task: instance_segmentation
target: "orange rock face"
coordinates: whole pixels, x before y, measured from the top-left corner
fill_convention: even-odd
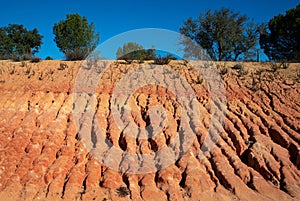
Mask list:
[[[154,66],[148,63],[140,64],[129,64],[118,62],[102,62],[88,69],[84,62],[44,61],[37,63],[24,63],[0,61],[0,200],[186,200],[300,200],[300,64],[291,64],[288,69],[279,69],[273,72],[269,64],[253,63],[242,63],[243,69],[233,69],[234,63],[215,63],[216,68],[220,73],[220,79],[216,85],[211,85],[210,80],[218,80],[206,66],[178,61],[173,61],[167,66]],[[224,102],[218,102],[219,94],[211,91],[220,91],[224,87]],[[207,73],[206,77],[198,72]],[[215,116],[218,110],[223,111]]]

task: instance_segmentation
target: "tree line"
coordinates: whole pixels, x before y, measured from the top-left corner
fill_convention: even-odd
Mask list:
[[[196,44],[202,47],[212,60],[218,61],[259,60],[257,46],[264,50],[270,61],[277,61],[300,62],[300,4],[294,8],[287,10],[285,14],[280,14],[272,18],[267,24],[261,23],[257,23],[247,17],[231,10],[226,8],[214,11],[208,10],[194,19],[192,18],[187,19],[179,29],[180,33],[189,39],[183,38],[180,42],[184,47],[184,53],[189,56],[198,57],[192,46]],[[67,60],[83,60],[95,49],[99,42],[99,33],[96,33],[94,23],[89,23],[86,17],[75,14],[67,14],[66,19],[55,23],[53,27],[54,41]],[[23,25],[13,24],[9,24],[8,26],[0,28],[0,59],[26,60],[34,58],[34,56],[41,48],[43,37],[36,28],[32,30],[27,30]],[[147,50],[140,45],[133,42],[130,42],[118,48],[116,55],[117,59],[132,60],[154,60],[158,58],[154,48]],[[191,38],[195,44],[188,42]],[[169,54],[167,57],[172,58]]]

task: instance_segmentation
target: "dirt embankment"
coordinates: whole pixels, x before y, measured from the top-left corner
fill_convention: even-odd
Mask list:
[[[242,63],[240,67],[232,63],[216,63],[226,92],[225,112],[223,116],[224,125],[212,131],[220,134],[213,149],[203,157],[202,148],[209,129],[214,110],[220,106],[211,101],[211,97],[202,78],[191,65],[184,62],[171,62],[168,67],[184,77],[194,91],[200,115],[199,123],[193,126],[196,136],[188,148],[179,159],[164,168],[137,174],[129,173],[125,167],[126,161],[120,160],[112,169],[107,161],[99,160],[87,150],[79,131],[87,127],[81,117],[76,128],[74,116],[74,107],[81,99],[73,95],[76,80],[82,62],[44,61],[35,64],[0,61],[0,177],[0,200],[175,200],[300,200],[300,64],[292,64],[286,69],[276,69],[269,64],[251,63]],[[183,131],[179,128],[182,116],[179,102],[174,95],[162,87],[151,85],[143,87],[133,93],[130,102],[132,122],[143,128],[150,125],[150,107],[159,105],[165,109],[166,122],[161,133],[152,138],[146,139],[132,138],[119,129],[111,111],[113,106],[113,89],[122,77],[132,70],[139,68],[139,64],[124,64],[114,62],[103,74],[96,91],[82,102],[84,112],[89,109],[88,103],[94,100],[91,121],[97,121],[104,136],[92,140],[94,148],[109,149],[113,146],[123,152],[139,156],[148,153],[156,153],[165,146],[174,146],[174,151],[182,145],[174,143],[178,136],[183,136]],[[163,74],[161,80],[165,80],[167,75]],[[130,84],[135,84],[133,79]]]

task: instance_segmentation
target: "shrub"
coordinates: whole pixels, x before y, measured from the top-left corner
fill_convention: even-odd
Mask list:
[[[8,70],[10,75],[13,75],[16,71],[15,66],[11,66],[13,67],[9,67]]]
[[[243,68],[243,65],[241,64],[235,64],[232,68],[232,69],[239,70]]]
[[[118,193],[119,197],[125,197],[130,194],[130,193],[127,187],[119,187],[117,190],[117,195]]]
[[[32,58],[33,57],[29,54],[24,54],[20,55],[16,54],[18,55],[13,55],[12,58],[13,61],[18,62],[27,60],[31,60]]]
[[[85,60],[87,57],[89,53],[90,52],[86,49],[87,50],[75,50],[71,52],[66,52],[65,54],[66,60],[72,61],[81,60]]]
[[[248,74],[248,69],[246,67],[242,66],[241,70],[240,68],[239,71],[238,76],[241,77],[239,76],[244,76]]]
[[[66,63],[60,63],[60,68],[59,66],[58,70],[63,70],[69,67],[68,66]]]
[[[227,74],[228,72],[228,68],[227,70],[226,64],[222,65],[217,65],[217,69],[218,69],[220,74],[223,75]]]
[[[25,67],[26,66],[26,62],[24,61],[22,61],[20,65],[20,67]]]
[[[37,63],[41,61],[42,59],[39,57],[33,57],[30,61],[33,63]]]
[[[19,57],[19,56],[15,56],[11,59],[15,62],[19,62],[23,60]]]
[[[200,76],[197,76],[196,84],[202,84],[203,80],[204,79]]]
[[[275,72],[279,69],[287,69],[289,67],[289,63],[285,61],[282,61],[278,62],[270,62],[270,66],[272,71]]]
[[[49,56],[48,56],[44,59],[47,60],[53,60],[53,58]]]
[[[176,58],[169,54],[168,55],[161,57],[162,56],[157,56],[154,61],[154,64],[160,65],[164,65],[169,64],[171,60],[176,60]]]
[[[119,47],[117,51],[116,56],[117,60],[126,60],[124,61],[131,60],[136,60],[140,63],[143,63],[145,59],[146,60],[154,60],[156,56],[155,50],[154,48],[146,50],[143,46],[138,44],[134,42],[128,42],[123,45],[123,47]]]
[[[25,72],[25,75],[29,75],[31,71],[31,67],[28,67]]]
[[[127,64],[131,64],[133,61],[133,59],[127,58],[127,57],[123,59],[125,60]]]

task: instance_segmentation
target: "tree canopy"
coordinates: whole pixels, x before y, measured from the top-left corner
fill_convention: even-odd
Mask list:
[[[9,24],[8,26],[0,28],[0,35],[1,39],[0,44],[0,54],[3,60],[4,59],[21,59],[19,60],[27,59],[31,59],[35,53],[37,53],[42,44],[42,40],[43,36],[39,34],[38,30],[36,28],[28,31],[23,25],[15,24]]]
[[[261,25],[248,20],[247,16],[236,13],[226,8],[222,8],[221,10],[215,11],[207,10],[205,14],[200,14],[198,18],[196,19],[189,18],[180,29],[180,33],[193,40],[196,44],[200,45],[211,58],[212,60],[227,61],[236,61],[238,58],[257,46],[259,34],[261,29]],[[196,57],[199,55],[192,55],[196,53],[188,40],[183,38],[181,42],[184,46],[185,56],[192,56]]]
[[[260,39],[260,44],[263,49],[265,53],[269,58],[270,60],[279,61],[300,61],[300,4],[295,8],[293,8],[286,11],[285,15],[281,14],[274,17],[269,21],[267,29],[261,34]]]
[[[116,56],[118,60],[141,60],[139,61],[148,60],[153,60],[156,58],[156,54],[154,49],[150,49],[146,50],[143,46],[133,42],[128,42],[123,45],[123,48],[119,47],[117,51]]]
[[[62,20],[58,23],[55,23],[53,27],[53,32],[55,36],[54,40],[61,52],[63,52],[67,60],[82,60],[86,58],[89,54],[91,52],[95,49],[98,44],[99,40],[99,33],[95,33],[95,27],[93,22],[89,24],[86,17],[83,17],[78,14],[69,14],[66,16],[66,20]]]

